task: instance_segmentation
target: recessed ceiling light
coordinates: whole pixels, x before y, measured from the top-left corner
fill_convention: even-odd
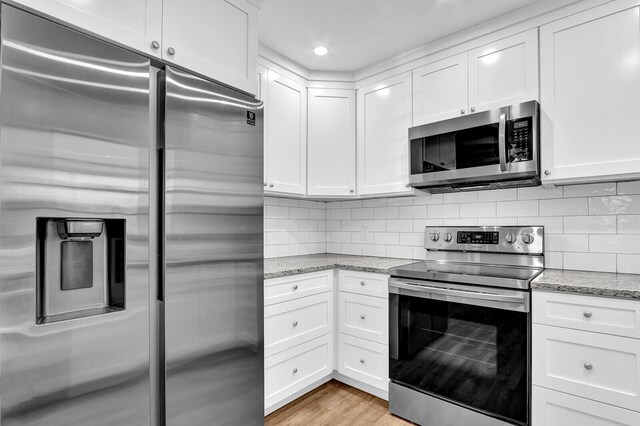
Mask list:
[[[328,53],[328,49],[325,47],[323,46],[319,46],[314,49],[314,53],[317,55],[322,56],[327,54]]]

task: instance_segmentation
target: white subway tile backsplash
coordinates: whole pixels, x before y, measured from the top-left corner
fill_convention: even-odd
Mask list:
[[[478,195],[477,191],[467,191],[469,192],[449,193],[444,193],[444,204],[469,203],[474,203],[478,202]]]
[[[340,249],[342,254],[353,255],[363,255],[363,245],[361,244],[346,244],[344,243],[340,245]]]
[[[328,220],[327,222],[326,220],[326,231],[340,231],[341,229],[341,221]]]
[[[616,195],[616,182],[610,182],[608,183],[596,183],[592,184],[570,185],[564,187],[564,197],[567,198],[582,197],[607,196]]]
[[[374,217],[374,209],[372,208],[355,208],[357,209],[352,209],[352,219],[373,219]]]
[[[276,206],[279,204],[279,198],[271,197],[264,197],[264,204],[265,206],[269,205]]]
[[[425,237],[424,232],[412,232],[408,233],[400,233],[399,244],[407,246],[413,246],[424,247],[424,241]]]
[[[278,222],[278,229],[287,231],[292,232],[299,231],[300,229],[300,221],[298,220],[286,219],[279,219]]]
[[[617,272],[621,273],[640,274],[640,255],[628,254],[617,254]]]
[[[620,182],[617,183],[617,194],[619,195],[640,194],[640,180],[636,180],[638,181]]]
[[[388,198],[387,201],[387,206],[409,206],[414,204],[413,201],[413,197],[399,197],[395,198]]]
[[[531,200],[548,199],[563,198],[563,187],[559,186],[552,188],[548,188],[541,186],[536,187],[525,187],[517,189],[518,193],[518,200]]]
[[[413,219],[428,218],[428,205],[419,205],[417,206],[404,206],[399,208],[399,218],[409,218]]]
[[[617,219],[617,233],[622,234],[640,234],[640,215],[621,215],[619,216],[615,216]]]
[[[416,191],[416,195],[413,200],[413,204],[416,205],[442,204],[443,204],[444,194],[431,194],[420,191]]]
[[[270,206],[265,206],[265,217],[272,218],[289,218],[290,216],[290,208],[288,207],[274,206],[268,205]]]
[[[516,188],[509,189],[489,190],[482,191],[478,191],[478,202],[501,201],[509,201],[518,199],[518,194]]]
[[[363,226],[364,226],[364,222],[361,220],[352,220],[348,221],[342,221],[341,224],[341,230],[344,231],[361,231]]]
[[[412,255],[413,259],[422,260],[426,260],[426,249],[425,249],[422,247],[413,247],[413,253]]]
[[[518,225],[518,218],[514,217],[510,218],[504,217],[495,217],[491,218],[477,218],[477,226],[514,226]]]
[[[529,216],[538,216],[538,200],[529,200],[527,201],[509,201],[497,202],[497,217],[506,217]]]
[[[299,203],[299,207],[314,209],[318,209],[322,203],[320,202],[305,200],[300,200]]]
[[[566,199],[539,200],[540,209],[539,216],[560,216],[583,215],[589,215],[588,198],[569,198]]]
[[[416,219],[418,220],[414,220],[414,227],[413,231],[416,232],[424,232],[425,228],[425,227],[432,226],[442,226],[443,224],[443,219]]]
[[[279,229],[278,224],[278,219],[264,219],[264,231],[276,231]]]
[[[386,246],[382,245],[363,244],[363,255],[365,256],[369,256],[386,257]]]
[[[328,237],[328,241],[330,242],[337,243],[350,243],[351,241],[351,232],[339,231],[341,232],[333,232],[329,233]]]
[[[640,254],[640,245],[637,236],[633,235],[589,235],[589,251],[592,252],[614,253],[631,254]]]
[[[397,219],[399,216],[399,207],[395,206],[393,207],[380,207],[374,208],[374,219]]]
[[[413,253],[413,248],[408,246],[400,246],[388,245],[386,251],[387,257],[400,258],[412,259]]]
[[[544,255],[545,259],[545,267],[555,269],[563,269],[563,252],[559,252],[545,251]]]
[[[571,270],[580,270],[606,272],[616,272],[616,254],[584,253],[575,253],[565,252],[563,255],[563,268]]]
[[[372,232],[382,232],[386,231],[386,220],[363,220],[363,227]]]
[[[313,209],[309,209],[308,216],[309,219],[318,220],[322,220],[324,221],[326,217],[326,212],[324,209],[312,208]]]
[[[496,213],[497,209],[496,202],[484,202],[482,203],[477,203],[465,205],[460,206],[460,218],[475,218],[496,217]]]
[[[545,240],[544,250],[568,252],[589,252],[589,235],[578,235],[556,234],[548,234],[544,236]]]
[[[387,232],[413,232],[413,220],[407,219],[402,220],[387,220]]]
[[[340,208],[344,209],[347,208],[362,208],[362,204],[363,204],[362,200],[351,200],[347,201],[344,201],[340,202]]]
[[[443,219],[443,225],[446,226],[477,226],[478,222],[478,219],[474,218],[452,218],[448,219],[447,218]]]
[[[616,220],[615,216],[568,216],[564,218],[564,232],[568,234],[610,234],[616,232]]]
[[[399,232],[387,232],[385,233],[373,233],[374,237],[373,241],[375,244],[394,245],[399,245]]]
[[[379,198],[375,199],[371,199],[363,200],[363,207],[383,207],[387,205],[387,199],[385,198]],[[330,203],[328,204],[332,204],[334,203]]]
[[[300,245],[296,244],[286,244],[288,245],[283,245],[279,246],[279,256],[281,257],[292,256],[296,256],[300,254]]]
[[[444,204],[442,205],[428,205],[428,218],[459,218],[459,204]]]
[[[278,205],[283,206],[294,207],[298,207],[299,205],[299,200],[283,198],[279,198],[278,201]]]
[[[326,252],[329,253],[341,254],[340,247],[340,243],[336,243],[328,242],[326,244]]]
[[[640,214],[640,195],[617,195],[619,196],[599,197],[593,197],[589,198],[589,215],[608,214],[624,215],[629,214]]]
[[[349,209],[335,209],[331,210],[328,210],[327,213],[330,220],[346,220],[351,219],[351,210]]]
[[[535,217],[523,216],[517,218],[517,224],[523,226],[543,226],[545,234],[552,233],[563,233],[563,217]]]

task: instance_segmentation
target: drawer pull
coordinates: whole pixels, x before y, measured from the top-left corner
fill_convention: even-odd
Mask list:
[[[296,327],[298,325],[298,321],[294,321],[293,323],[293,327]]]
[[[363,286],[365,286],[366,282],[365,284],[365,281],[360,281],[360,285]]]
[[[360,317],[363,321],[366,317],[364,314],[361,314]]]
[[[293,284],[293,289],[294,291],[298,289],[298,285],[296,283],[294,286]]]
[[[584,368],[589,371],[593,369],[593,367],[591,363],[588,362],[584,364]]]
[[[360,361],[360,363],[363,363],[361,364],[365,363],[365,359],[363,358],[361,358]]]
[[[295,367],[292,371],[293,374],[296,374],[298,371],[297,367],[296,369]]]
[[[585,318],[590,318],[592,317],[592,313],[589,311],[584,311],[583,314]]]

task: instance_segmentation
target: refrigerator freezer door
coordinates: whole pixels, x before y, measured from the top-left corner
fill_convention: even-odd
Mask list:
[[[149,357],[149,153],[150,141],[149,60],[8,6],[2,5],[1,15],[0,166],[0,354],[1,425],[150,425]],[[54,228],[36,234],[37,218],[61,219],[126,222],[123,262],[126,258],[124,277],[114,277],[103,264],[110,255],[106,242],[113,230],[105,228],[103,237],[93,239],[92,256],[77,257],[78,265],[93,257],[98,267],[80,275],[93,280],[89,289],[77,284],[65,289],[59,272],[42,281],[36,269],[45,250],[36,252],[37,238],[49,242],[60,238]],[[88,315],[35,325],[38,306],[55,299],[60,305],[83,309]],[[117,280],[122,304],[117,310],[90,301],[105,299],[96,289],[107,289],[107,280]],[[52,270],[60,271],[59,256],[52,266]],[[60,244],[70,244],[58,241],[52,252],[60,251]],[[37,285],[44,287],[37,300]]]
[[[164,301],[165,307],[166,425],[263,425],[263,419],[263,176],[263,126],[262,103],[242,94],[167,67],[166,80],[164,141],[165,175],[165,260]]]

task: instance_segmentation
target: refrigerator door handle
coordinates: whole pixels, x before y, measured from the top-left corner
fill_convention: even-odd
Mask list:
[[[157,116],[156,120],[157,132],[157,157],[158,183],[158,205],[157,209],[158,215],[158,230],[159,234],[158,239],[158,289],[157,293],[159,302],[164,302],[165,298],[165,196],[165,189],[166,191],[165,176],[166,165],[165,160],[165,115],[166,93],[166,71],[163,69],[157,73]]]

